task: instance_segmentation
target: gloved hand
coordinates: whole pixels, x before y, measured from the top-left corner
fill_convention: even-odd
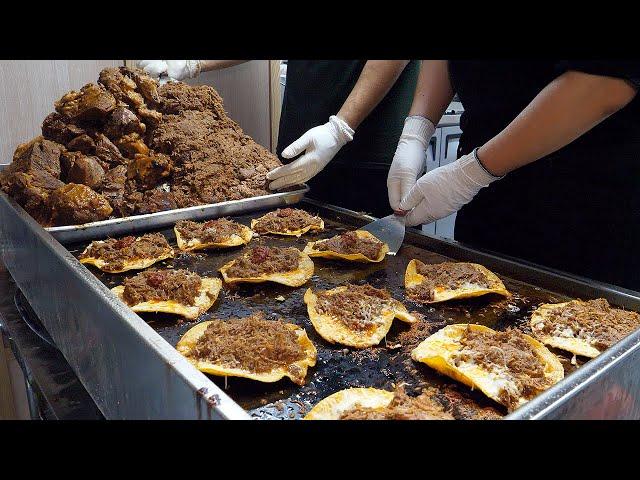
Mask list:
[[[154,78],[159,78],[162,73],[166,74],[168,66],[164,60],[137,60],[137,66],[150,76]]]
[[[201,64],[200,60],[166,60],[167,66],[167,74],[171,79],[180,81],[189,78],[195,78],[201,73]]]
[[[309,180],[321,171],[344,145],[353,139],[354,132],[345,121],[332,115],[326,124],[312,128],[282,151],[282,157],[290,159],[305,151],[304,155],[289,164],[277,168],[269,172],[266,177],[271,181],[269,188],[273,190],[303,183]]]
[[[391,207],[394,211],[398,210],[402,199],[407,195],[416,182],[418,176],[426,165],[426,151],[431,137],[435,131],[435,127],[431,121],[421,116],[410,116],[406,119],[388,175],[387,182],[389,202]]]
[[[471,153],[462,157],[456,161],[428,172],[420,178],[400,204],[400,210],[411,211],[405,218],[406,226],[413,226],[421,224],[427,224],[456,212],[464,205],[471,201],[482,188],[501,178],[490,174],[478,160],[476,149]]]

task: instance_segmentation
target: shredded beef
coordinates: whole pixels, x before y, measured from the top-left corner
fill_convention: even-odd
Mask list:
[[[284,208],[270,212],[258,219],[253,228],[257,233],[282,232],[300,230],[308,226],[319,226],[321,222],[320,218],[312,215],[305,211],[300,209]]]
[[[16,199],[43,225],[50,225],[54,214],[48,201],[49,192],[71,181],[100,191],[104,180],[97,163],[105,173],[119,166],[127,167],[128,177],[125,189],[110,189],[104,193],[112,204],[114,216],[124,216],[247,198],[271,193],[266,178],[269,171],[282,165],[278,158],[243,132],[239,125],[227,116],[219,95],[211,86],[192,86],[179,82],[171,82],[163,86],[140,70],[126,67],[102,69],[97,84],[87,84],[79,91],[70,91],[54,104],[57,111],[47,116],[42,125],[42,133],[48,140],[36,139],[37,148],[57,147],[57,174],[39,169],[35,172],[8,168],[1,181],[3,190]],[[101,216],[87,212],[55,216],[58,225]],[[18,157],[24,154],[23,144],[15,151]],[[77,208],[90,208],[88,203]]]
[[[149,233],[137,238],[132,236],[128,236],[120,239],[108,239],[100,243],[93,242],[88,248],[80,257],[81,259],[91,257],[100,259],[106,262],[108,265],[102,268],[107,271],[116,271],[122,269],[126,262],[133,260],[156,258],[167,252],[171,248],[165,237],[159,233]]]
[[[550,382],[545,376],[544,365],[534,349],[519,331],[512,329],[501,332],[488,333],[467,328],[460,342],[462,348],[454,354],[454,360],[457,365],[464,362],[474,363],[489,371],[514,381],[516,391],[504,389],[500,392],[501,399],[510,411],[516,409],[520,397],[529,399],[550,387]]]
[[[360,406],[345,412],[340,416],[340,420],[453,420],[454,418],[434,397],[431,392],[425,391],[416,397],[411,397],[405,393],[404,387],[400,386],[394,392],[394,396],[391,402],[385,407],[380,409],[364,408]]]
[[[287,328],[285,323],[280,320],[266,320],[261,312],[244,318],[237,318],[226,320],[212,320],[202,336],[198,340],[195,346],[194,357],[230,368],[239,368],[255,373],[267,372],[280,368],[288,369],[294,375],[299,370],[293,363],[305,358],[305,351],[299,343],[297,334]]]
[[[450,289],[456,289],[466,284],[472,284],[481,287],[488,287],[490,286],[485,275],[468,263],[458,262],[445,262],[437,264],[425,264],[417,260],[417,272],[425,277],[421,284],[409,288],[407,293],[409,297],[416,301],[427,302],[433,300],[436,287]]]
[[[379,317],[384,307],[388,307],[392,298],[388,291],[384,289],[377,289],[367,284],[363,285],[348,284],[345,291],[332,294],[325,292],[317,292],[316,310],[321,313],[338,319],[349,328],[355,330],[368,330],[378,326]]]
[[[299,250],[291,247],[287,248],[260,246],[256,246],[246,251],[246,253],[237,259],[227,272],[228,276],[239,278],[254,277],[267,274],[289,272],[297,269],[299,264],[300,254]]]
[[[325,241],[316,242],[314,246],[315,250],[325,251],[329,250],[337,253],[350,254],[360,253],[370,259],[378,259],[383,243],[377,239],[373,238],[359,238],[354,230],[340,235],[335,236]]]
[[[551,318],[543,323],[537,332],[547,335],[583,339],[591,345],[601,351],[605,350],[636,330],[640,327],[640,314],[635,312],[612,308],[604,297],[594,300],[586,301],[574,300],[564,307],[557,307],[551,311]]]
[[[140,273],[134,277],[125,279],[123,297],[126,303],[131,306],[151,300],[160,301],[172,300],[185,305],[192,306],[195,304],[195,300],[200,294],[199,290],[203,281],[200,276],[196,274],[183,269],[175,270],[161,270],[151,269]]]
[[[220,218],[201,223],[185,220],[179,221],[175,226],[176,230],[180,233],[181,237],[186,241],[197,239],[204,243],[218,243],[226,241],[233,235],[241,235],[242,231],[242,225],[225,218]]]

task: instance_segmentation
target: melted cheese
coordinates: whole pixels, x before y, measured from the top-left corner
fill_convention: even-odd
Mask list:
[[[547,323],[551,323],[551,313],[554,309],[562,307],[569,304],[569,302],[554,304],[543,304],[533,312],[530,322],[531,329],[534,334],[540,341],[546,345],[564,350],[579,355],[591,358],[597,357],[601,352],[591,344],[592,339],[588,337],[584,338],[579,338],[579,334],[570,328],[564,328],[556,325],[555,331],[550,335],[542,333],[543,326]]]
[[[517,398],[518,390],[513,378],[507,370],[497,367],[490,370],[470,360],[466,361],[456,361],[457,354],[462,348],[460,341],[467,327],[473,330],[489,333],[497,333],[493,330],[481,325],[454,324],[445,327],[427,338],[414,349],[411,355],[413,360],[424,363],[438,371],[472,388],[477,388],[490,398],[499,403],[503,403],[501,393],[505,390]],[[545,376],[551,386],[564,378],[564,370],[558,358],[542,344],[528,335],[523,336],[534,349],[538,357],[544,366]],[[519,406],[529,400],[521,396],[518,401]]]
[[[323,399],[310,410],[303,419],[306,420],[338,420],[343,414],[356,408],[375,409],[382,409],[388,406],[394,398],[395,393],[375,388],[351,388],[339,391]]]

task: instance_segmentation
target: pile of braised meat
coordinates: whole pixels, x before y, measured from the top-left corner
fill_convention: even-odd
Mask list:
[[[140,70],[121,67],[102,69],[97,83],[86,84],[80,91],[70,91],[55,103],[55,111],[46,117],[42,126],[42,135],[16,148],[12,165],[0,173],[0,188],[11,196],[43,226],[75,224],[250,197],[269,193],[265,176],[268,171],[281,165],[277,157],[245,135],[240,127],[225,114],[221,98],[213,88],[173,82],[161,86]]]

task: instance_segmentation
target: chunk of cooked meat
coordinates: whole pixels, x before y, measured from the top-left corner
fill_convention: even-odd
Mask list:
[[[110,171],[119,166],[128,166],[133,159],[135,175],[126,181],[124,191],[120,187],[104,189],[105,193],[118,215],[155,211],[246,198],[270,193],[265,174],[282,164],[275,155],[253,141],[224,111],[222,100],[213,88],[176,82],[160,87],[156,81],[137,69],[121,67],[103,69],[96,84],[87,84],[79,91],[71,91],[56,103],[56,111],[48,116],[42,124],[43,136],[58,141],[64,154],[62,171],[51,175],[64,181],[80,155],[97,158],[103,170]],[[145,163],[153,163],[152,175],[140,174]],[[148,190],[163,181],[170,185],[164,191]],[[14,184],[14,188],[33,183],[30,176]],[[45,194],[41,192],[37,198],[44,200]],[[140,160],[139,155],[154,158]],[[95,189],[103,191],[102,183]]]
[[[131,179],[135,179],[140,187],[147,189],[153,188],[170,176],[172,164],[169,156],[159,153],[149,151],[148,154],[136,154],[133,161],[129,162],[127,176]]]
[[[95,155],[107,164],[112,166],[119,165],[124,165],[128,164],[128,160],[124,157],[122,155],[117,147],[102,133],[97,133],[95,140]]]
[[[13,171],[19,171],[27,173],[33,173],[34,171],[45,172],[56,178],[60,177],[61,170],[60,161],[60,155],[65,149],[62,145],[39,136],[29,142],[19,145],[14,153],[13,161],[10,167],[5,170],[8,174]]]
[[[129,158],[133,158],[139,154],[145,155],[149,155],[149,148],[144,142],[139,134],[134,132],[121,137],[115,142],[118,148],[123,154]]]
[[[157,127],[162,119],[162,113],[156,110],[142,106],[137,109],[137,113],[143,122],[149,126],[153,128]]]
[[[110,67],[104,69],[100,72],[98,82],[104,86],[119,102],[125,103],[136,108],[145,104],[144,99],[141,93],[137,92],[137,86],[134,80],[123,74],[122,67]]]
[[[51,193],[58,188],[64,185],[62,181],[43,171],[34,171],[31,173],[17,172],[5,178],[0,172],[0,185],[3,191],[12,197],[16,201],[35,219],[44,226],[51,226],[51,213],[48,204],[48,199]]]
[[[143,196],[136,204],[135,209],[135,213],[142,214],[152,213],[174,209],[178,207],[174,198],[172,192],[168,192],[158,189],[154,189],[144,192]]]
[[[48,203],[51,208],[53,223],[57,225],[81,224],[108,219],[113,210],[106,199],[86,185],[70,183],[59,187],[49,195]]]
[[[79,154],[74,160],[72,165],[68,171],[66,178],[67,182],[82,184],[95,188],[101,185],[105,173],[103,168],[97,158],[95,157]]]
[[[119,165],[107,171],[104,176],[101,185],[96,189],[110,204],[116,213],[122,216],[127,216],[131,214],[134,208],[126,205],[124,197],[125,189],[125,184],[127,180],[127,167],[123,165]]]
[[[83,134],[76,137],[67,144],[67,149],[74,151],[78,151],[87,155],[93,155],[96,150],[96,144],[93,138],[88,134]]]
[[[132,133],[142,135],[146,132],[146,127],[132,111],[124,107],[118,107],[113,110],[107,119],[103,131],[106,136],[113,141]]]
[[[116,106],[116,101],[113,95],[100,85],[89,83],[83,87],[80,91],[72,91],[66,94],[54,104],[57,112],[74,121],[92,121],[102,119],[108,115]]]
[[[51,217],[47,203],[50,193],[64,184],[59,179],[61,172],[60,157],[64,149],[63,145],[38,137],[30,142],[20,145],[14,154],[13,162],[0,173],[0,188],[6,193],[12,197],[31,215],[40,223],[47,226],[51,223]]]
[[[75,138],[86,133],[83,128],[72,123],[69,119],[57,112],[53,112],[48,115],[43,122],[42,127],[42,135],[46,138],[61,144],[66,145]]]

